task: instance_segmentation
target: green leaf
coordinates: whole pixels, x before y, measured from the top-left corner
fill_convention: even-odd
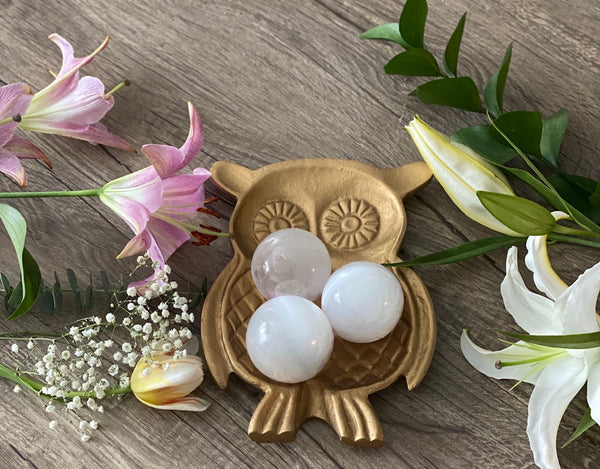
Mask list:
[[[406,49],[411,48],[408,44],[402,37],[399,30],[399,23],[387,23],[375,27],[363,33],[359,36],[361,40],[362,39],[385,40],[394,42],[400,45]]]
[[[14,312],[10,315],[8,319],[15,319],[30,310],[34,303],[38,295],[42,281],[39,266],[26,248],[23,248],[22,265],[23,265],[21,286],[22,290],[22,299],[19,305]]]
[[[580,436],[586,431],[593,427],[596,423],[591,416],[591,410],[589,407],[584,414],[577,428],[567,441],[563,444],[561,448],[564,448],[571,443]]]
[[[467,77],[460,77],[458,78],[444,78],[431,81],[420,86],[409,95],[419,97],[424,104],[433,104],[449,106],[474,112],[484,113],[485,111],[481,103],[479,93],[475,84],[471,78]]]
[[[15,312],[22,300],[23,294],[22,282],[19,282],[16,287],[12,289],[11,293],[6,305],[8,310],[11,315]]]
[[[88,286],[86,288],[84,298],[84,302],[83,307],[84,305],[85,310],[90,310],[93,306],[93,282],[91,274],[90,275],[90,282]]]
[[[543,124],[541,114],[536,111],[513,111],[499,116],[494,123],[522,152],[541,158],[540,147],[540,142]],[[506,140],[496,129],[492,128],[489,132],[500,142],[505,144]]]
[[[586,216],[595,222],[600,221],[600,208],[590,205],[590,198],[593,194],[596,184],[593,180],[579,176],[564,174],[566,173],[558,173],[547,178],[560,195],[565,200],[580,211]]]
[[[440,70],[436,60],[431,53],[424,49],[409,49],[393,57],[384,67],[385,72],[389,74],[398,74],[408,76],[440,76]]]
[[[54,272],[55,281],[52,292],[53,294],[53,300],[55,305],[55,309],[59,309],[62,307],[63,299],[63,294],[60,282],[58,276],[56,272]]]
[[[465,244],[441,251],[410,260],[397,263],[382,264],[387,267],[406,267],[418,265],[441,265],[460,261],[488,253],[488,252],[521,243],[525,242],[526,238],[522,237],[502,236],[497,236],[478,240],[466,243]]]
[[[524,235],[546,235],[550,233],[556,224],[556,221],[552,215],[547,209],[531,200],[511,195],[491,192],[478,191],[477,196],[488,212],[503,224],[512,230]]]
[[[54,299],[52,293],[48,288],[44,288],[40,293],[41,307],[41,311],[45,314],[50,315],[55,311],[55,306]]]
[[[568,113],[566,109],[562,109],[544,121],[542,131],[540,143],[540,150],[543,157],[552,164],[553,168],[560,169],[559,156],[560,148],[568,123]]]
[[[67,277],[68,281],[73,292],[73,293],[77,293],[79,290],[79,288],[76,275],[72,269],[66,269]]]
[[[200,290],[194,297],[190,303],[188,308],[192,309],[196,306],[202,301],[203,301],[207,294],[207,279],[205,276],[202,286]]]
[[[499,68],[496,73],[485,86],[484,95],[484,100],[487,107],[492,115],[497,117],[503,113],[503,99],[504,89],[509,69],[512,52],[512,44],[507,47],[505,55]]]
[[[597,183],[593,193],[589,196],[588,200],[591,206],[596,208],[600,208],[600,182]]]
[[[104,271],[100,271],[102,286],[104,292],[107,297],[110,295],[111,291],[110,283],[106,272]]]
[[[500,143],[492,137],[489,126],[481,125],[462,129],[451,136],[454,140],[470,147],[474,150],[493,163],[503,165],[518,155],[514,150]]]
[[[407,0],[402,11],[399,22],[399,30],[402,37],[410,47],[419,48],[423,48],[424,44],[424,32],[428,8],[426,0]]]
[[[515,339],[524,341],[528,343],[533,344],[557,348],[572,349],[587,349],[600,347],[600,332],[564,335],[534,335],[522,334],[500,331],[500,333]]]
[[[38,294],[41,283],[41,276],[38,265],[33,258],[25,248],[25,240],[27,227],[26,222],[22,215],[15,209],[5,204],[0,204],[0,217],[8,233],[16,253],[21,274],[21,297],[20,302],[9,318],[13,319],[25,313],[30,309]],[[15,293],[13,290],[9,303],[14,306],[12,299]]]
[[[451,75],[456,76],[457,74],[458,57],[467,13],[464,13],[455,29],[446,46],[444,57],[444,67]]]
[[[528,172],[520,169],[507,167],[502,167],[503,170],[515,176],[530,186],[549,203],[556,209],[564,211],[570,214],[574,221],[578,223],[580,226],[588,228],[591,231],[600,234],[600,226],[599,226],[574,207],[565,201],[548,187]]]

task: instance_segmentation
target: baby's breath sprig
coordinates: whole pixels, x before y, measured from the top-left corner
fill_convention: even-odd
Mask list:
[[[86,442],[98,425],[97,420],[88,418],[95,412],[104,413],[104,401],[109,398],[119,398],[123,395],[131,392],[130,381],[131,372],[140,359],[152,365],[154,355],[158,353],[163,361],[166,353],[175,361],[185,358],[194,339],[189,326],[194,320],[194,313],[189,310],[190,300],[178,293],[178,283],[169,280],[170,268],[166,265],[162,270],[158,270],[153,280],[142,289],[130,287],[123,292],[114,292],[109,308],[103,315],[94,315],[80,319],[66,326],[63,334],[47,333],[38,334],[14,333],[0,335],[10,346],[10,350],[16,364],[12,369],[0,364],[0,376],[16,382],[14,391],[19,392],[24,388],[30,389],[44,399],[46,411],[53,417],[49,424],[50,428],[54,428],[59,424],[54,417],[60,403],[66,411],[75,413],[80,420],[81,439]],[[150,264],[155,271],[158,267],[147,254],[138,257],[136,266],[131,275]]]

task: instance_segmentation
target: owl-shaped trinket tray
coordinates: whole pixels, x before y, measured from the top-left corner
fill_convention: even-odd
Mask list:
[[[383,433],[379,420],[368,400],[368,395],[385,388],[404,375],[409,390],[415,388],[426,374],[433,355],[436,337],[436,321],[430,297],[421,279],[409,268],[393,269],[404,290],[405,304],[400,322],[390,334],[376,342],[357,344],[335,337],[333,353],[325,368],[314,378],[298,384],[285,384],[271,380],[258,371],[249,358],[244,342],[249,318],[265,300],[254,286],[250,269],[253,252],[262,239],[274,231],[285,228],[300,228],[315,234],[327,245],[334,270],[352,261],[367,260],[379,263],[399,262],[397,254],[406,229],[406,217],[402,199],[428,183],[432,175],[424,163],[418,162],[391,169],[380,169],[360,162],[332,159],[306,159],[279,162],[254,171],[230,162],[218,162],[210,169],[215,183],[238,198],[230,223],[234,257],[217,278],[206,298],[201,319],[202,342],[208,367],[218,386],[225,389],[231,372],[265,393],[250,421],[248,432],[251,439],[258,442],[288,442],[295,439],[296,433],[305,420],[312,417],[320,418],[334,428],[343,442],[354,446],[377,447],[383,443]]]

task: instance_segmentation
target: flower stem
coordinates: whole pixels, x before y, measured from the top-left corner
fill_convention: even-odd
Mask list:
[[[39,394],[40,396],[54,400],[60,401],[62,400],[41,392],[44,385],[43,383],[20,373],[5,366],[0,363],[0,376],[22,385]],[[71,391],[66,394],[64,399],[69,400],[73,399],[74,397],[87,398],[96,398],[96,393],[93,391]],[[105,396],[112,396],[125,394],[131,392],[131,388],[129,387],[122,387],[112,388],[105,391]]]
[[[600,238],[600,235],[590,231],[576,229],[556,224],[552,231],[555,233],[567,235],[582,236]]]
[[[8,192],[0,193],[0,198],[32,198],[55,197],[75,197],[94,196],[98,196],[101,191],[101,187],[96,189],[79,190],[69,191],[58,191],[36,192]]]
[[[570,236],[562,234],[556,233],[551,233],[547,236],[549,240],[560,242],[580,245],[597,248],[600,248],[600,242],[590,240],[586,239],[577,238]]]

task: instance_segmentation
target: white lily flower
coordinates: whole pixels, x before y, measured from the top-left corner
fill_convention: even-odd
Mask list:
[[[587,398],[592,418],[600,423],[600,348],[574,350],[534,345],[520,341],[501,351],[489,351],[479,347],[472,342],[465,331],[461,338],[461,349],[465,357],[476,369],[489,376],[498,379],[512,379],[527,382],[536,385],[530,397],[527,431],[536,464],[542,468],[560,468],[556,448],[558,427],[564,412],[571,401],[587,381]],[[519,325],[529,333],[537,335],[560,335],[599,332],[600,328],[597,321],[596,304],[600,289],[600,263],[587,270],[570,286],[563,283],[551,267],[547,255],[545,236],[529,237],[527,266],[532,270],[537,287],[548,295],[548,297],[530,291],[525,285],[518,268],[516,246],[510,249],[507,256],[506,275],[501,287],[505,307]],[[555,218],[560,219],[565,214],[555,213]]]
[[[476,193],[480,191],[492,192],[510,195],[515,195],[506,178],[498,169],[469,147],[453,140],[432,128],[416,116],[406,128],[426,163],[436,178],[453,201],[463,213],[475,221],[495,231],[513,236],[523,236],[507,227],[490,214],[480,201]]]

